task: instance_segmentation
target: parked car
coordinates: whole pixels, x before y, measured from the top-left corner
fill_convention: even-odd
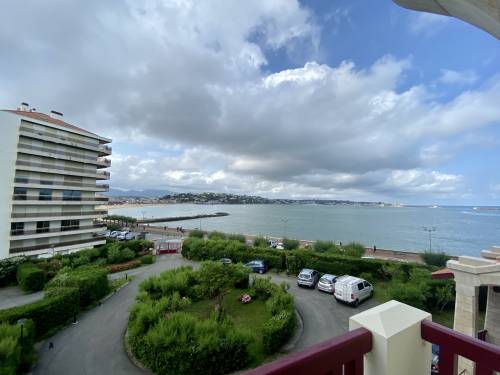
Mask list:
[[[126,239],[126,235],[130,232],[128,231],[123,231],[121,232],[115,237],[119,240],[124,240]]]
[[[358,306],[360,302],[371,297],[373,294],[373,287],[370,283],[363,279],[347,275],[337,278],[334,289],[334,296],[337,301],[342,301],[353,305]]]
[[[439,373],[439,346],[435,344],[432,344],[432,352],[431,371],[431,375],[438,375]]]
[[[106,231],[104,235],[106,238],[109,238],[112,232],[110,231]]]
[[[263,274],[267,272],[267,266],[264,260],[253,260],[243,265],[248,268],[249,268],[255,273]]]
[[[318,281],[319,277],[319,272],[315,270],[309,269],[302,269],[297,278],[297,284],[299,287],[302,286],[306,286],[310,288],[314,288],[316,285]]]
[[[275,247],[277,250],[283,250],[284,248],[284,247],[283,243],[279,242],[278,242]]]
[[[118,231],[112,231],[109,236],[111,238],[115,238],[122,232]]]
[[[219,263],[220,262],[224,264],[232,264],[232,260],[229,258],[223,258],[219,259]]]
[[[335,283],[337,279],[337,276],[330,274],[324,274],[320,279],[317,285],[318,290],[334,294],[334,289]]]
[[[128,232],[125,236],[125,238],[124,239],[128,241],[129,240],[137,239],[136,238],[136,234],[131,232]]]

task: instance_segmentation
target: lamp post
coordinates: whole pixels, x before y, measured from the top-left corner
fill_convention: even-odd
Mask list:
[[[20,325],[20,337],[21,353],[21,357],[23,356],[24,342],[23,332],[24,324],[25,323],[27,319],[23,318],[17,321],[17,324]]]
[[[434,227],[424,227],[423,230],[429,233],[429,251],[432,252],[432,232],[435,232],[436,230],[436,228]]]

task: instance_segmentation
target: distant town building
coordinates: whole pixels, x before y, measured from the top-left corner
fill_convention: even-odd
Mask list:
[[[39,256],[48,256],[58,253],[73,252],[106,242],[100,234],[106,228],[94,221],[107,213],[98,207],[106,203],[108,198],[97,194],[109,190],[108,184],[97,184],[97,181],[108,180],[110,175],[108,171],[102,170],[110,166],[110,160],[104,157],[111,154],[110,139],[92,133],[70,124],[62,120],[63,114],[52,110],[50,115],[38,112],[24,103],[16,110],[0,110],[0,146],[2,157],[0,165],[0,177],[2,181],[0,192],[0,259],[18,255]]]

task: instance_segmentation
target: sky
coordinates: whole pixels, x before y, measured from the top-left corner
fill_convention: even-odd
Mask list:
[[[500,42],[491,35],[457,19],[406,10],[387,0],[370,1],[336,0],[277,0],[243,1],[225,0],[66,1],[10,0],[3,3],[0,22],[0,108],[15,108],[24,100],[41,112],[61,111],[66,121],[113,139],[111,186],[123,189],[155,189],[199,192],[206,191],[260,195],[265,197],[342,199],[394,202],[412,204],[500,205]]]

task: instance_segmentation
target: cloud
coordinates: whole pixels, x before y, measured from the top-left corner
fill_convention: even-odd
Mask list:
[[[447,174],[439,171],[439,163],[453,157],[453,152],[443,155],[448,140],[500,122],[500,78],[493,79],[483,87],[437,103],[435,93],[424,85],[407,85],[406,75],[412,68],[410,60],[384,56],[365,68],[357,67],[351,60],[332,66],[314,61],[319,28],[309,10],[296,1],[239,2],[216,0],[209,2],[179,1],[119,1],[110,3],[93,0],[68,4],[56,0],[47,5],[33,0],[29,5],[13,2],[5,5],[0,16],[0,49],[9,52],[0,61],[3,101],[13,107],[23,99],[41,109],[58,109],[70,115],[69,120],[98,133],[113,137],[122,147],[113,149],[112,185],[125,188],[174,187],[192,190],[230,191],[302,197],[309,196],[345,198],[414,197],[459,194],[464,182],[460,174]],[[269,73],[268,58],[269,53],[288,51],[305,44],[314,46],[305,62],[292,68]],[[19,28],[15,14],[23,14],[23,28]],[[161,147],[169,151],[162,155]]]
[[[409,29],[412,34],[420,36],[429,37],[434,35],[440,32],[446,25],[449,22],[450,18],[446,16],[429,13],[419,12],[411,15],[411,17],[409,25]]]
[[[445,69],[441,69],[441,75],[439,81],[446,84],[453,84],[470,85],[476,82],[479,78],[475,72],[471,70],[458,71]]]

